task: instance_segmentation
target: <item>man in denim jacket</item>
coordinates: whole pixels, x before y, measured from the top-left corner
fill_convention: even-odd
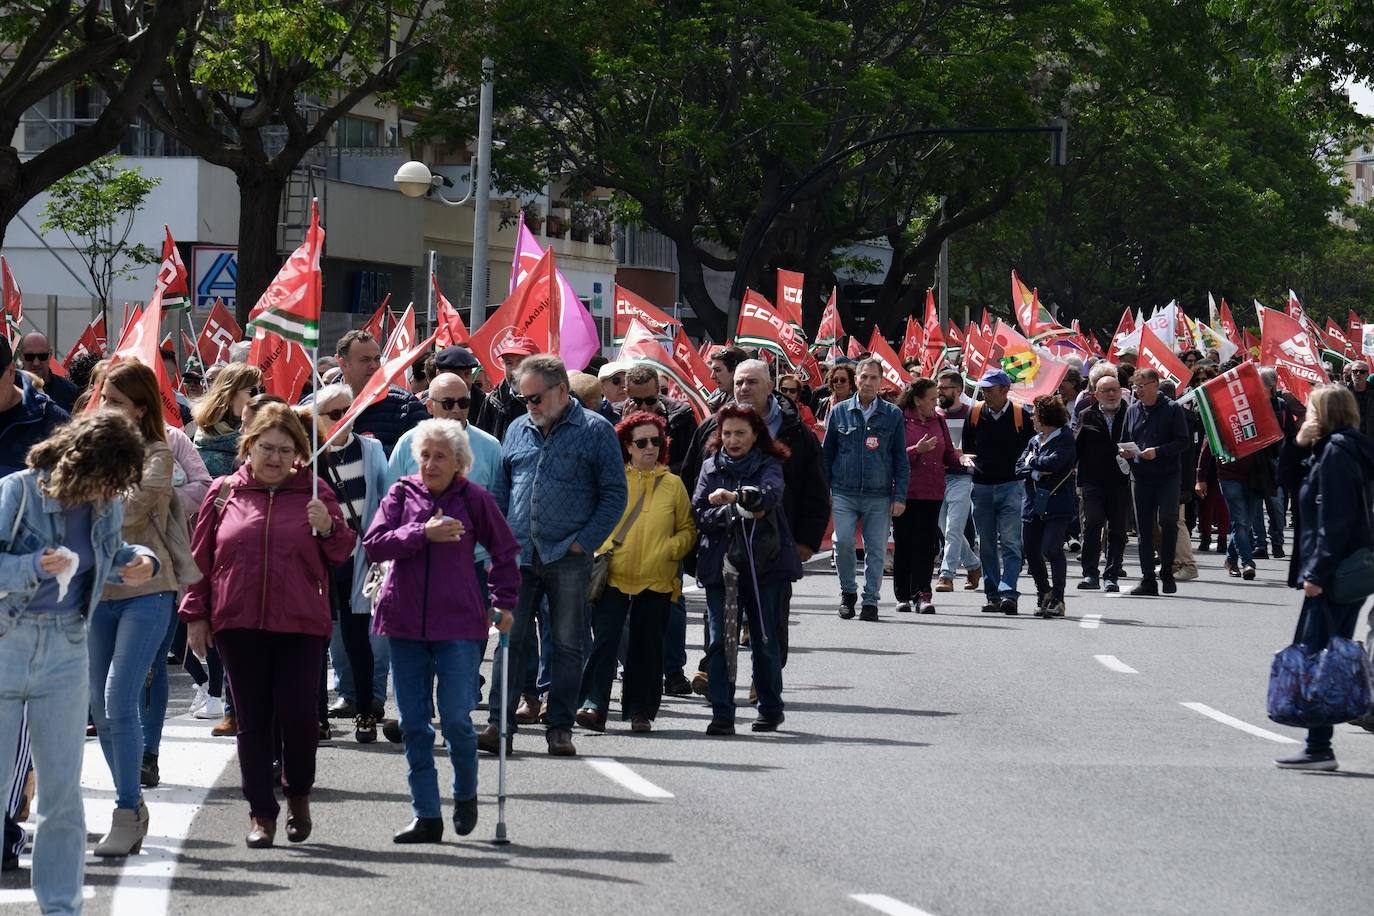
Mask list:
[[[910,469],[907,458],[903,418],[900,409],[878,397],[883,379],[881,362],[868,358],[857,365],[857,394],[830,410],[822,452],[832,491],[836,564],[842,594],[839,616],[844,619],[854,618],[857,599],[855,537],[857,525],[862,524],[865,548],[863,600],[860,620],[876,621],[891,519],[904,511]]]

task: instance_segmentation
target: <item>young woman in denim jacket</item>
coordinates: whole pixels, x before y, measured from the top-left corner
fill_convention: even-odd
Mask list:
[[[153,551],[122,541],[123,505],[117,496],[140,482],[145,454],[142,436],[127,418],[111,411],[100,411],[63,427],[27,454],[28,469],[0,480],[0,772],[13,772],[21,718],[27,704],[33,756],[39,779],[38,826],[32,869],[32,885],[43,912],[80,912],[82,902],[86,835],[80,781],[89,687],[85,619],[99,601],[105,584],[141,585],[159,570]],[[70,558],[60,546],[76,554],[75,570],[70,571]]]

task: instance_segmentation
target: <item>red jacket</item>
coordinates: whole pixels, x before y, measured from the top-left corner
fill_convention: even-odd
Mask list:
[[[208,620],[214,633],[225,629],[259,629],[274,632],[330,636],[332,627],[328,590],[328,564],[340,564],[351,556],[357,537],[344,520],[333,490],[324,483],[318,492],[335,524],[328,538],[315,537],[309,525],[306,506],[312,497],[313,471],[300,468],[273,492],[255,480],[247,463],[229,476],[230,493],[221,513],[214,510],[224,477],[212,483],[200,508],[192,541],[192,551],[204,578],[189,588],[178,613],[184,621]]]
[[[907,492],[907,500],[920,500],[943,501],[945,491],[945,469],[962,469],[959,451],[955,449],[945,420],[937,414],[926,420],[919,419],[916,409],[903,410],[903,417],[910,470]],[[939,442],[934,449],[923,454],[917,452],[916,446],[926,434],[932,436]]]

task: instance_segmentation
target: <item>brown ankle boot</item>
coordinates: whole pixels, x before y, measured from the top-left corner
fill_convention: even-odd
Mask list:
[[[311,835],[312,825],[308,795],[287,796],[289,812],[286,824],[286,834],[289,841],[295,843],[303,842]]]
[[[274,842],[276,827],[276,820],[250,816],[251,828],[245,838],[246,847],[257,849],[271,848]]]

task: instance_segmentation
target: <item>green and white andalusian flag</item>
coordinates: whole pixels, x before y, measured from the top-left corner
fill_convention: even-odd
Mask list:
[[[303,242],[291,255],[250,313],[247,328],[249,334],[259,330],[275,333],[311,348],[318,346],[320,316],[322,305],[322,288],[320,264],[325,232],[319,226],[318,200],[312,202],[311,224]]]

